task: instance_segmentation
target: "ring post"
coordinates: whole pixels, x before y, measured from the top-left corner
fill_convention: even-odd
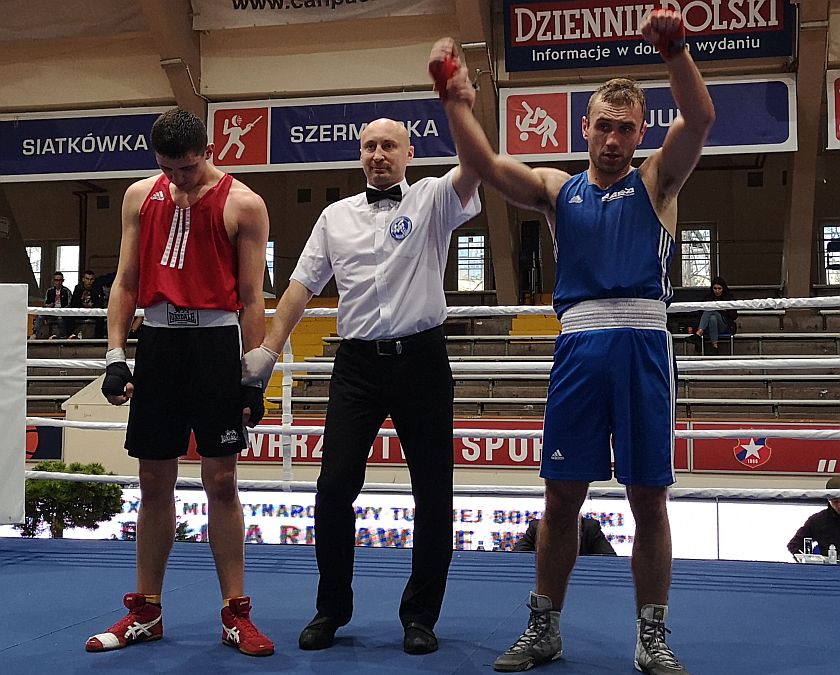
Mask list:
[[[24,520],[24,486],[26,437],[25,433],[26,415],[26,340],[28,287],[24,284],[0,284],[0,366],[0,427],[3,431],[0,443],[0,524],[21,524]]]

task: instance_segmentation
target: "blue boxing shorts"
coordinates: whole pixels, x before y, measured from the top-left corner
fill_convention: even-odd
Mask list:
[[[557,338],[545,413],[543,446],[540,476],[549,480],[602,481],[612,478],[611,449],[614,454],[615,477],[620,484],[629,485],[666,486],[675,482],[673,462],[675,413],[676,369],[672,339],[666,328],[665,303],[644,299],[587,300],[568,309],[561,318],[562,334]]]

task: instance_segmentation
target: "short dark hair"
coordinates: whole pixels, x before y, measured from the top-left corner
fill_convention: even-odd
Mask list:
[[[592,105],[598,100],[614,105],[633,107],[639,107],[644,121],[646,114],[646,101],[645,94],[636,81],[625,78],[615,78],[606,82],[592,94],[587,106],[587,119],[591,116]]]
[[[83,272],[83,276],[93,276],[94,278],[96,277],[95,273],[91,270],[88,269]]]
[[[53,277],[60,276],[63,281],[64,277],[63,272],[59,271],[55,271],[53,275]]]
[[[194,114],[181,108],[173,108],[160,115],[153,125],[151,132],[151,141],[154,151],[160,155],[171,158],[181,158],[191,153],[196,154],[202,154],[208,146],[208,140],[206,126],[202,120]]]

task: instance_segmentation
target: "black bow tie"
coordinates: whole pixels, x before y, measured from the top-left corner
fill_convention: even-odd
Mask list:
[[[380,190],[375,188],[369,187],[366,188],[367,203],[371,204],[381,200],[386,199],[398,202],[402,201],[402,192],[400,184],[397,184],[385,190]]]

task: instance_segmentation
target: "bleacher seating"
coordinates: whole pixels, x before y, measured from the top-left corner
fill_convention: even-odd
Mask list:
[[[678,417],[689,418],[798,419],[836,419],[840,409],[840,380],[832,370],[787,371],[760,370],[687,372],[680,377],[678,395]],[[555,316],[528,315],[512,317],[453,317],[444,324],[451,362],[462,364],[510,361],[550,363],[559,326]],[[542,416],[548,380],[547,373],[515,373],[455,372],[456,416]],[[767,310],[761,317],[770,318],[773,328],[762,333],[743,330],[721,343],[721,356],[840,356],[840,332],[818,331],[796,333],[779,331],[781,310]],[[62,402],[102,372],[98,369],[30,368],[27,380],[27,406],[29,413],[60,413]],[[330,361],[340,341],[335,335],[335,318],[304,317],[292,337],[294,361]],[[32,340],[28,342],[29,358],[102,359],[106,346],[106,340]],[[329,374],[295,373],[292,403],[295,414],[323,414],[329,390]],[[271,414],[278,414],[282,379],[278,372],[273,379],[267,394]],[[674,340],[676,355],[694,358],[695,352],[685,333],[675,333]],[[840,310],[821,310],[812,314],[827,322],[840,314]],[[742,312],[739,323],[750,318],[750,312]],[[134,342],[129,345],[128,357],[133,358]]]

